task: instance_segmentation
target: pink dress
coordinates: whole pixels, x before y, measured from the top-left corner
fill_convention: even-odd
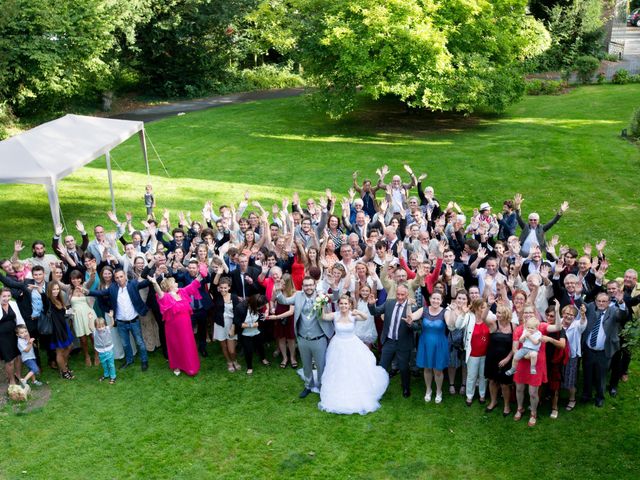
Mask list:
[[[192,311],[191,304],[191,297],[198,299],[202,298],[199,292],[200,284],[198,280],[194,280],[191,284],[178,290],[180,300],[176,300],[171,294],[165,293],[162,298],[157,297],[159,306],[165,326],[165,331],[169,362],[169,367],[173,370],[178,369],[190,376],[194,376],[199,372],[200,364],[194,336],[191,318]]]

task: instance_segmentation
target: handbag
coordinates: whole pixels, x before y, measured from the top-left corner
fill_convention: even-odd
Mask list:
[[[464,350],[464,333],[463,329],[456,329],[449,332],[450,342],[452,347],[458,350]]]
[[[41,316],[38,323],[38,332],[42,335],[51,335],[53,332],[53,321],[51,309],[48,309],[47,312],[42,315]]]

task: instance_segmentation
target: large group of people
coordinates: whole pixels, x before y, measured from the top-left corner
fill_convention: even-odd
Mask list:
[[[244,373],[254,375],[254,356],[266,367],[273,353],[282,369],[292,366],[305,380],[300,398],[319,392],[321,409],[337,413],[367,413],[377,409],[391,377],[399,373],[403,397],[410,397],[414,376],[424,376],[425,402],[440,403],[460,393],[469,407],[477,400],[490,413],[502,403],[503,414],[519,421],[525,413],[525,396],[529,396],[529,426],[536,425],[540,396],[549,397],[552,419],[559,415],[561,390],[567,390],[566,411],[574,410],[579,399],[602,407],[606,393],[616,397],[620,382],[627,380],[630,354],[621,335],[626,323],[640,315],[640,290],[635,269],[627,269],[623,278],[607,278],[606,240],[582,247],[582,254],[548,233],[570,207],[565,201],[547,224],[534,211],[523,219],[521,194],[505,201],[497,214],[486,201],[466,216],[456,202],[439,203],[432,188],[406,164],[407,183],[397,174],[387,184],[388,166],[376,170],[377,182],[354,175],[347,195],[339,201],[331,191],[302,203],[297,193],[266,209],[246,193],[237,206],[204,204],[201,220],[166,210],[156,213],[156,198],[150,185],[146,189],[143,228],[137,229],[129,212],[123,220],[110,211],[106,213],[114,228],[96,224],[92,241],[80,220],[75,225],[82,238],[81,244],[60,225],[55,228],[50,254],[42,240],[32,242],[32,256],[25,258],[23,241],[16,240],[12,257],[1,261],[0,355],[10,382],[40,382],[45,361],[65,380],[75,379],[68,358],[74,347],[81,351],[87,368],[100,363],[104,370],[99,380],[114,384],[117,377],[114,359],[123,359],[118,369],[129,368],[138,354],[143,372],[148,368],[148,353],[159,347],[174,374],[196,375],[212,341],[219,343],[229,375],[243,370],[237,353],[244,357]]]

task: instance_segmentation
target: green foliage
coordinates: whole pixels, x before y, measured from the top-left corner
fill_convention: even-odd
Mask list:
[[[598,57],[602,55],[602,38],[604,34],[602,12],[602,0],[570,0],[566,2],[558,2],[549,10],[545,24],[551,36],[551,47],[527,65],[529,71],[541,71],[558,70],[572,66],[576,58],[585,55]]]
[[[241,77],[245,84],[247,90],[263,90],[268,89],[294,87],[304,85],[304,82],[301,76],[293,72],[293,66],[291,61],[283,65],[266,64],[250,69],[245,69],[240,72]]]
[[[14,124],[15,118],[9,106],[6,102],[0,102],[0,140],[3,140],[9,136],[10,136],[10,131]]]
[[[631,76],[628,70],[624,69],[620,69],[615,72],[613,76],[612,75],[611,83],[616,84],[620,84],[620,85],[629,83],[631,79]]]
[[[113,54],[120,45],[133,40],[135,24],[144,19],[148,0],[58,0],[54,2],[47,0],[7,0],[2,3],[3,14],[0,19],[0,97],[5,99],[17,114],[30,113],[56,108],[73,97],[108,88],[113,74],[118,68],[118,63]]]
[[[591,83],[592,80],[600,65],[600,61],[596,57],[590,56],[581,56],[576,58],[574,65],[578,78],[581,83],[586,84]]]
[[[560,81],[554,80],[533,79],[526,82],[525,89],[527,95],[556,95],[562,93],[566,83]]]
[[[613,62],[617,62],[621,59],[620,58],[618,54],[610,53],[605,53],[602,57],[602,59],[608,61]]]
[[[138,33],[137,52],[135,56],[136,67],[140,72],[147,90],[152,93],[174,97],[179,96],[195,96],[221,90],[227,82],[234,81],[238,64],[247,55],[247,38],[235,23],[240,20],[254,7],[256,2],[252,0],[230,0],[225,2],[206,0],[158,0],[152,4],[152,21],[142,26]]]
[[[458,0],[444,2],[409,0],[391,0],[384,2],[373,0],[294,0],[285,18],[298,39],[292,56],[301,63],[311,83],[319,88],[315,102],[332,117],[337,118],[352,110],[357,103],[356,98],[359,92],[373,99],[388,95],[396,96],[409,106],[439,110],[471,112],[475,110],[502,111],[522,95],[524,86],[518,66],[520,61],[542,51],[548,39],[542,25],[525,15],[525,2],[520,0],[505,0],[498,2]]]
[[[640,138],[640,106],[634,112],[632,116],[629,124],[628,131],[630,136],[636,138]],[[640,337],[637,341],[640,342]]]

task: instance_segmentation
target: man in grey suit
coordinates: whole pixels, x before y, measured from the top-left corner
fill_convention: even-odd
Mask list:
[[[540,218],[539,214],[534,212],[529,215],[527,224],[525,224],[521,216],[521,205],[523,201],[521,194],[516,194],[514,198],[514,203],[517,221],[521,229],[521,233],[519,238],[521,246],[521,250],[520,254],[527,257],[535,245],[539,246],[542,254],[546,255],[546,244],[545,233],[555,225],[564,213],[568,210],[569,206],[568,202],[564,201],[561,205],[557,213],[551,221],[543,225],[540,224]]]
[[[282,293],[279,285],[274,286],[275,299],[279,304],[294,305],[294,328],[300,353],[302,359],[305,378],[305,387],[300,394],[299,398],[306,398],[314,386],[320,389],[322,376],[324,368],[326,351],[329,340],[334,335],[334,327],[332,322],[322,321],[321,312],[313,310],[314,302],[316,298],[316,281],[307,275],[303,280],[302,292],[297,292],[292,296],[287,298]],[[316,363],[317,373],[317,383],[313,380],[312,361]]]
[[[380,361],[380,365],[388,371],[394,356],[397,356],[398,365],[400,372],[404,398],[410,397],[410,382],[409,359],[414,346],[414,332],[411,325],[413,323],[406,320],[411,311],[408,300],[409,290],[406,283],[401,283],[397,285],[395,299],[389,299],[382,305],[376,307],[374,297],[370,296],[369,310],[372,315],[384,314],[384,321],[381,335],[382,351]]]
[[[611,358],[620,347],[619,332],[619,324],[623,321],[626,314],[626,308],[623,291],[618,290],[615,303],[611,301],[607,293],[601,291],[596,297],[595,303],[583,304],[582,311],[587,319],[587,326],[582,336],[583,372],[583,386],[582,401],[587,402],[591,401],[592,384],[596,391],[595,403],[596,407],[602,407],[604,402],[605,381]]]

